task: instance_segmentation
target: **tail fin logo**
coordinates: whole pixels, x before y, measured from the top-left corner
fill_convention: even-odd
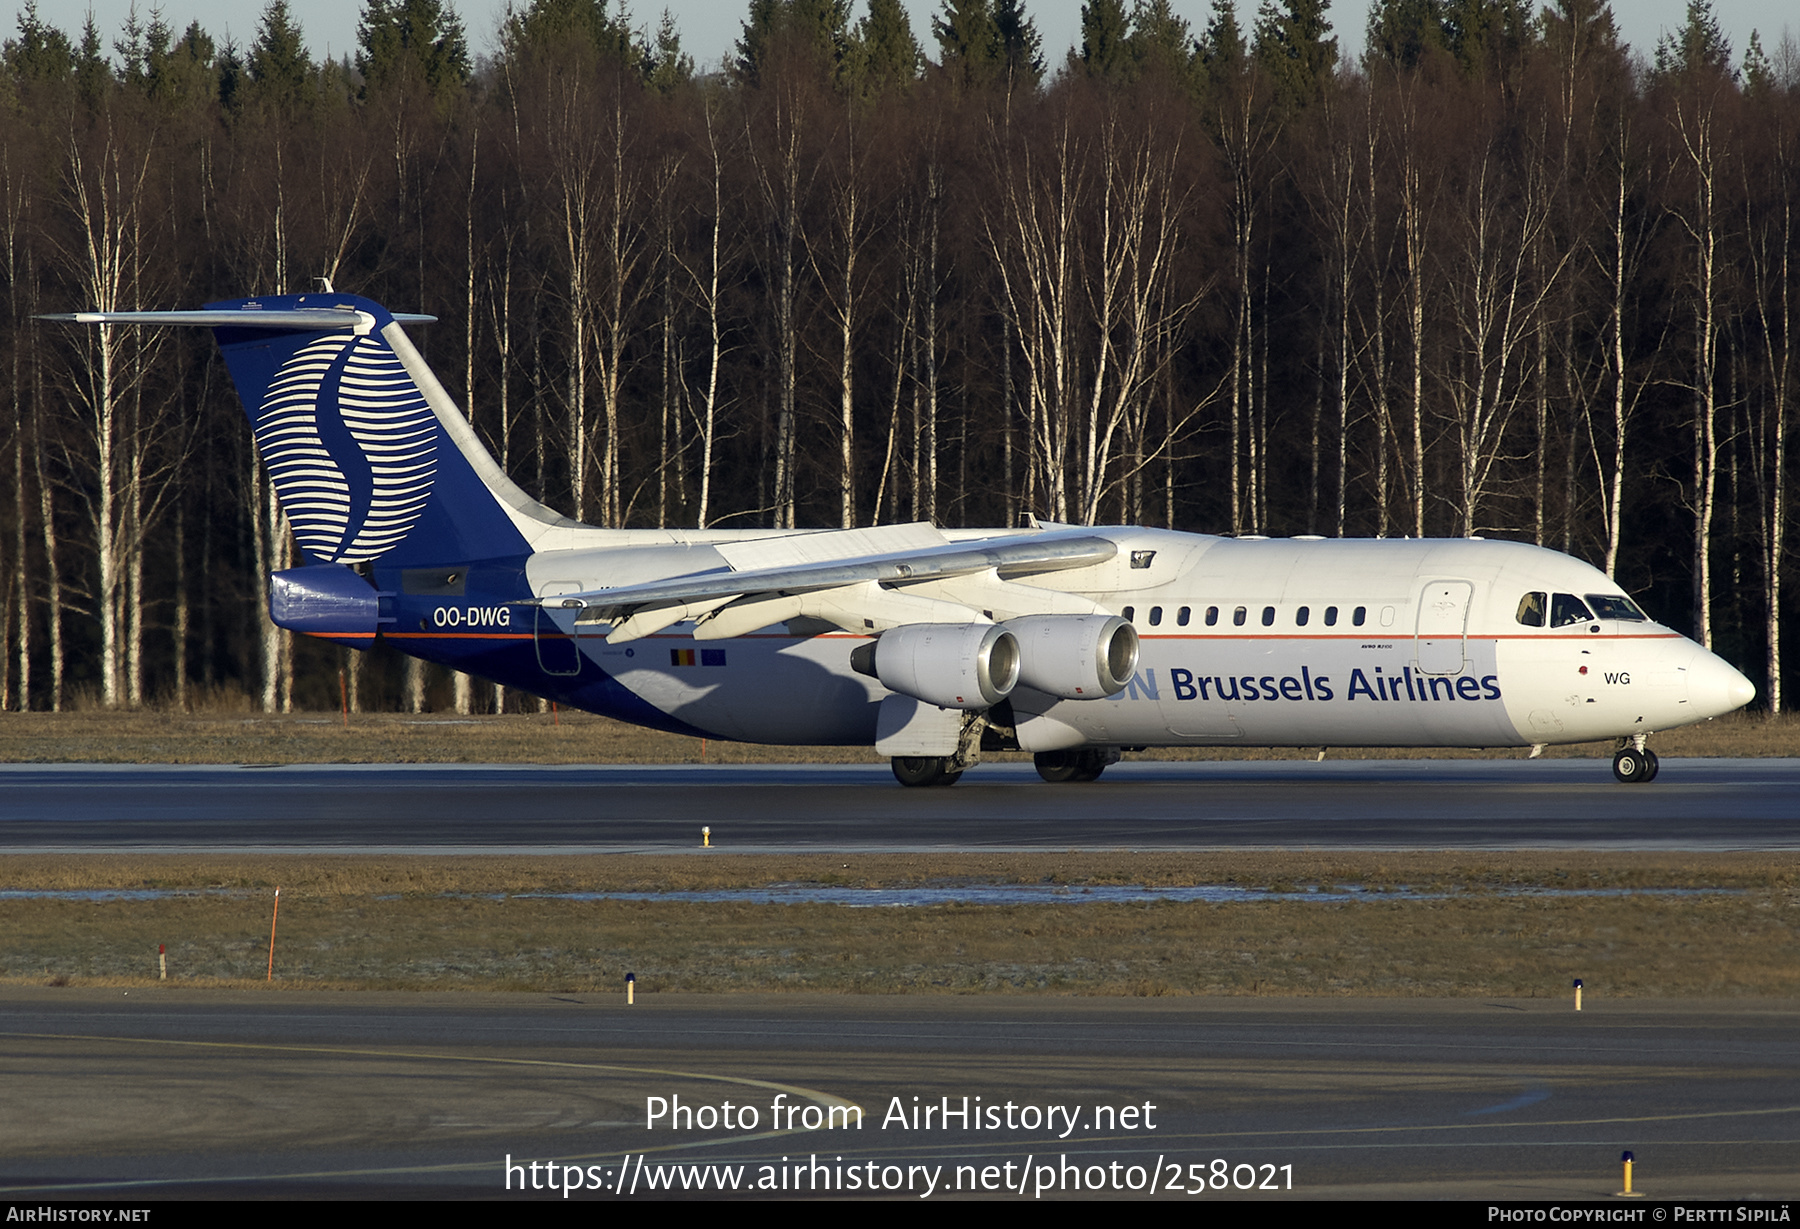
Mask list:
[[[437,463],[437,423],[431,408],[394,353],[376,337],[328,334],[306,344],[285,362],[268,388],[256,418],[255,439],[302,551],[316,561],[352,564],[375,559],[400,543],[418,520],[431,495]]]

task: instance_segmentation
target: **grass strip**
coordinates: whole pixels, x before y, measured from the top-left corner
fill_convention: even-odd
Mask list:
[[[0,980],[17,983],[150,985],[159,943],[167,945],[172,980],[164,986],[263,985],[272,887],[283,886],[275,988],[532,990],[577,993],[621,991],[625,972],[637,973],[639,993],[763,992],[1453,996],[1559,997],[1581,976],[1590,994],[1617,997],[1793,996],[1800,993],[1800,965],[1792,960],[1800,912],[1795,859],[1769,854],[1239,854],[894,855],[789,857],[493,858],[42,856],[0,861],[0,887],[44,889],[236,889],[230,894],[141,901],[0,900]],[[863,909],[836,905],[540,900],[523,893],[848,883],[884,887],[1013,882],[1088,884],[1406,887],[1453,894],[1448,899],[1342,898],[1293,902],[979,905]],[[1522,888],[1736,888],[1735,895],[1567,897],[1509,896]]]

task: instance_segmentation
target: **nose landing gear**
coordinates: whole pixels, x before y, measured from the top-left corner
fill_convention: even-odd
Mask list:
[[[1622,740],[1613,760],[1613,772],[1617,780],[1623,783],[1645,783],[1654,780],[1659,770],[1659,762],[1657,756],[1646,748],[1644,735],[1636,735],[1629,739]]]

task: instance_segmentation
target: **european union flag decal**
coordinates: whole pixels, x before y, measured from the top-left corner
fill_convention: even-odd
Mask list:
[[[701,653],[701,664],[708,667],[715,666],[726,666],[726,649],[703,649]]]

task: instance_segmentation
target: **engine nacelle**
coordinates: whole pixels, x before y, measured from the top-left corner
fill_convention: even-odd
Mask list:
[[[1136,670],[1139,658],[1139,639],[1132,625],[1119,616],[1097,615],[1038,615],[1009,620],[1004,626],[1017,636],[1020,655],[1019,682],[1034,690],[1065,699],[1097,699],[1117,694],[1127,685]]]
[[[1019,642],[1012,632],[996,624],[910,624],[887,630],[876,641],[859,646],[852,654],[852,665],[858,672],[878,679],[887,689],[944,708],[975,710],[989,708],[1010,694],[1019,680]]]

